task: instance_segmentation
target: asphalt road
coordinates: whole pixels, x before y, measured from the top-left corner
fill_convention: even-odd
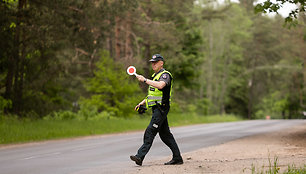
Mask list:
[[[139,132],[110,135],[90,137],[70,140],[49,141],[41,143],[34,143],[18,146],[0,148],[0,174],[68,174],[111,173],[122,173],[136,166],[129,158],[129,155],[135,154],[142,143],[143,131]],[[288,128],[306,123],[306,120],[257,120],[255,121],[246,121],[227,123],[206,124],[173,128],[171,129],[176,139],[182,153],[196,150],[205,147],[221,144],[233,140],[247,136],[279,130]],[[167,157],[171,158],[171,151],[162,142],[158,136],[157,136],[149,153],[144,162],[145,166],[147,161]]]

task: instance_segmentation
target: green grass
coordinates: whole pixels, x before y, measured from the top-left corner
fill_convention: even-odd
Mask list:
[[[278,157],[274,157],[274,161],[271,161],[270,157],[268,158],[269,164],[267,167],[263,166],[262,165],[261,170],[256,169],[255,165],[253,164],[252,163],[251,169],[251,173],[254,174],[289,174],[306,174],[306,165],[305,165],[302,167],[296,167],[293,163],[292,165],[288,165],[287,169],[283,169],[283,172],[281,172],[281,169],[279,165],[278,164]],[[245,169],[242,171],[245,172]]]
[[[90,120],[45,120],[41,119],[35,120],[26,119],[22,120],[19,120],[15,118],[0,117],[0,144],[20,143],[56,139],[78,137],[92,135],[98,135],[102,134],[115,133],[139,130],[144,130],[149,123],[150,117],[141,118],[137,117],[129,119],[119,119],[114,118],[110,119]],[[183,114],[176,114],[170,113],[168,116],[170,127],[194,124],[218,122],[237,121],[242,119],[231,115],[225,116],[202,116]]]
[[[106,120],[93,121],[66,120],[36,120],[32,121],[26,120],[21,121],[15,120],[6,120],[0,124],[0,144],[18,143],[45,140],[64,138],[78,137],[83,136],[103,134],[112,133],[123,132],[131,130],[137,130],[144,129],[147,121],[143,119],[131,119],[123,120],[125,119],[113,120]]]

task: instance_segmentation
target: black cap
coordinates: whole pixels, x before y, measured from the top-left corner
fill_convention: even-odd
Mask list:
[[[151,57],[153,58],[148,61],[153,62],[154,62],[162,60],[160,61],[164,61],[163,57],[159,54],[156,54]]]

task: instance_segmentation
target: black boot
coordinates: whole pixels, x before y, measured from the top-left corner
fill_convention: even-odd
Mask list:
[[[183,164],[183,159],[172,159],[172,160],[166,163],[163,164],[165,165],[178,165]]]
[[[134,160],[136,164],[140,166],[142,166],[142,161],[144,161],[140,158],[136,156],[132,155],[131,154],[130,158],[133,162]]]

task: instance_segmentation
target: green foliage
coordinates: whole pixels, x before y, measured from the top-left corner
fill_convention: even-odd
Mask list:
[[[89,106],[87,107],[82,107],[77,113],[67,110],[54,112],[47,115],[48,116],[43,117],[44,121],[45,120],[53,121],[51,120],[60,121],[72,120],[85,121],[96,121],[108,119],[117,119],[117,117],[114,117],[113,114],[105,111],[98,113],[97,108],[93,106]]]
[[[278,119],[283,118],[282,114],[289,109],[289,105],[288,96],[284,96],[284,95],[279,92],[281,91],[276,91],[270,95],[266,96],[262,101],[263,102],[259,105],[260,107],[260,109],[256,112],[255,117],[259,119],[266,118],[264,117],[268,115],[272,117],[270,118]]]
[[[87,91],[91,93],[91,98],[81,98],[80,100],[81,106],[87,107],[88,106],[96,107],[99,112],[106,111],[120,117],[128,117],[135,111],[133,110],[135,103],[139,102],[144,95],[140,90],[136,81],[136,80],[126,74],[126,70],[119,63],[115,63],[105,50],[100,53],[101,56],[100,61],[96,63],[97,68],[94,72],[94,77],[89,79],[84,82]]]
[[[35,112],[41,117],[48,114],[53,111],[56,111],[66,109],[70,109],[71,107],[70,103],[60,94],[67,92],[68,93],[70,92],[65,89],[63,89],[63,87],[57,83],[50,81],[43,83],[43,87],[42,91],[38,90],[37,88],[31,89],[26,90],[23,95],[24,105],[23,103],[24,113],[31,112]]]
[[[251,173],[254,174],[277,174],[281,173],[281,168],[278,163],[279,162],[278,157],[274,157],[274,158],[273,162],[269,156],[268,160],[269,164],[266,170],[266,166],[262,166],[260,171],[258,168],[257,170],[254,164],[252,164],[251,169]],[[304,174],[306,171],[306,165],[305,165],[302,167],[298,168],[293,164],[289,165],[288,164],[288,168],[282,172],[282,174]],[[244,168],[243,173],[245,170]]]
[[[306,165],[304,165],[304,166],[299,168],[297,167],[293,164],[292,165],[288,165],[288,170],[283,173],[284,174],[305,174],[306,172]]]
[[[202,20],[201,23],[203,30],[202,37],[204,41],[202,52],[204,52],[200,67],[199,86],[199,100],[195,100],[203,114],[215,114],[232,113],[242,115],[246,115],[245,108],[247,105],[246,94],[247,96],[245,83],[247,77],[242,75],[245,70],[244,45],[253,37],[250,29],[253,23],[251,19],[247,14],[246,10],[237,4],[233,3],[228,5],[217,5],[214,9],[207,1],[207,5],[205,2],[205,8],[201,8],[200,14],[204,19],[208,17],[208,20]],[[199,106],[202,104],[202,108]],[[212,11],[211,14],[208,12]]]
[[[78,112],[78,115],[81,117],[77,119],[91,120],[89,119],[96,117],[97,114],[98,116],[98,109],[96,105],[92,105],[91,103],[88,102],[88,103],[83,102],[85,103],[81,104],[80,109]],[[105,112],[104,110],[103,112]]]
[[[9,109],[12,105],[12,104],[11,100],[8,100],[4,98],[1,96],[0,97],[0,115],[2,115],[3,114],[5,109]]]
[[[208,98],[202,98],[204,99],[199,99],[192,103],[186,103],[185,106],[182,106],[182,110],[184,110],[180,113],[186,113],[187,115],[191,113],[192,114],[196,114],[204,116],[208,115],[208,107],[209,107],[211,103],[206,99]]]
[[[201,33],[199,29],[195,26],[193,27],[195,28],[188,28],[183,30],[185,30],[185,34],[183,40],[181,54],[179,54],[174,57],[169,57],[169,66],[175,78],[175,82],[177,86],[176,88],[180,91],[182,87],[187,87],[192,88],[196,83],[196,79],[198,78],[199,72],[195,71],[198,67],[201,62],[200,58],[202,57],[200,50],[202,42]]]
[[[182,113],[184,108],[182,108],[180,104],[174,101],[171,101],[171,112],[176,113]]]
[[[253,14],[249,12],[253,5],[251,1],[243,0],[240,4],[229,1],[222,3],[216,0],[210,1],[161,0],[151,1],[128,0],[100,1],[77,0],[57,1],[25,1],[5,0],[0,3],[0,76],[1,113],[5,107],[6,112],[17,114],[21,117],[41,117],[50,114],[50,118],[62,119],[83,120],[118,117],[128,117],[132,115],[134,106],[146,95],[139,90],[147,91],[147,85],[138,85],[134,77],[126,76],[125,71],[126,65],[135,65],[139,73],[148,78],[152,72],[148,60],[154,53],[161,53],[165,58],[165,66],[174,76],[173,111],[177,113],[184,111],[194,112],[202,115],[230,113],[250,118],[261,117],[267,113],[278,119],[285,109],[285,118],[298,118],[300,112],[305,109],[305,68],[301,65],[305,64],[305,43],[304,14],[305,2],[301,0],[294,1],[284,0],[274,2],[268,1],[256,6],[256,11],[276,11],[285,2],[300,3],[299,9],[292,14],[286,21],[298,21],[295,28],[288,30],[282,27],[283,19],[280,15],[273,18]],[[107,50],[109,55],[103,51],[100,55],[99,50]]]
[[[278,0],[275,2],[271,2],[271,0],[267,0],[262,3],[257,4],[254,9],[256,13],[264,12],[263,13],[275,12],[277,13],[280,8],[286,3],[289,3],[297,5],[297,9],[293,10],[289,13],[289,16],[285,18],[285,22],[287,23],[291,23],[296,26],[295,22],[297,22],[296,20],[298,17],[299,13],[301,14],[305,12],[305,7],[306,3],[305,0],[293,0],[295,1],[289,0]]]
[[[45,120],[72,120],[77,118],[77,114],[73,112],[69,111],[57,111],[59,112],[54,112],[43,118]]]
[[[246,85],[245,84],[247,83],[245,79],[241,78],[237,78],[239,79],[233,79],[231,82],[229,90],[228,97],[226,101],[226,110],[229,114],[230,113],[237,115],[240,115],[246,117],[248,114],[248,110],[247,106],[250,101],[248,99],[248,89]]]

